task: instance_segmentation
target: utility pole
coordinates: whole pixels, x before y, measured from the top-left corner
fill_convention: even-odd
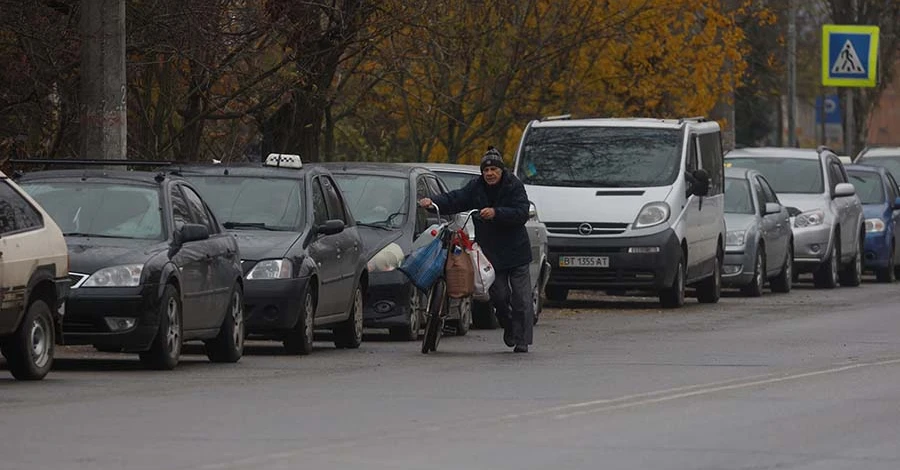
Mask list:
[[[127,146],[125,44],[125,0],[81,0],[80,30],[82,35],[81,58],[81,103],[80,116],[81,158],[125,159]]]
[[[789,0],[788,41],[788,102],[787,107],[788,147],[798,147],[796,128],[797,60],[796,50],[797,42],[796,24],[797,18],[797,0]]]

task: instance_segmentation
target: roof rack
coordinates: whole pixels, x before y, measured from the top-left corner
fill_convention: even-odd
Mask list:
[[[540,120],[543,121],[566,120],[571,119],[573,115],[569,114],[562,114],[564,115],[546,116],[541,118]]]
[[[112,160],[92,159],[10,159],[8,163],[15,164],[63,165],[100,166],[120,166],[149,167],[170,166],[174,163],[170,161],[152,161],[134,160],[116,159]]]
[[[695,116],[693,117],[687,117],[679,118],[678,122],[681,124],[688,121],[701,123],[699,122],[706,122],[709,120],[704,116]]]

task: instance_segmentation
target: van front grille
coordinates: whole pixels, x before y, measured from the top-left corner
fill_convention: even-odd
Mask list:
[[[549,233],[563,235],[580,235],[584,236],[597,235],[615,235],[624,233],[628,227],[627,223],[586,222],[546,222],[545,224]]]

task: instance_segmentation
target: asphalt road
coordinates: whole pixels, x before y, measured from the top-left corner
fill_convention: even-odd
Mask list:
[[[731,469],[899,469],[900,461],[900,285],[867,284],[825,292],[803,285],[790,294],[748,299],[730,295],[714,306],[701,306],[692,299],[684,310],[663,311],[650,301],[583,296],[544,313],[530,354],[514,354],[502,344],[501,331],[473,331],[464,338],[444,338],[437,354],[422,356],[417,343],[392,343],[373,333],[360,350],[338,350],[321,341],[312,357],[284,357],[275,343],[252,343],[238,365],[213,365],[199,355],[189,355],[175,372],[142,371],[135,357],[96,353],[86,348],[63,348],[54,369],[42,383],[16,383],[0,371],[0,469],[342,469]]]

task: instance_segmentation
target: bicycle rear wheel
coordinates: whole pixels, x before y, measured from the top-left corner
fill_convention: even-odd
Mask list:
[[[427,354],[432,351],[436,351],[439,342],[442,335],[444,316],[444,310],[446,303],[446,284],[444,279],[438,279],[432,288],[428,301],[427,320],[422,341],[422,353]]]

